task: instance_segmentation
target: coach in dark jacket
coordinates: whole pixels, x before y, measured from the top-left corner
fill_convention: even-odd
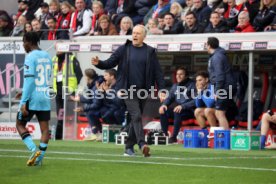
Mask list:
[[[161,123],[162,131],[167,135],[169,122],[168,121],[169,117],[174,119],[174,128],[173,133],[169,140],[169,144],[170,143],[178,142],[176,138],[180,129],[181,123],[182,120],[186,120],[194,117],[193,115],[193,111],[195,107],[195,101],[192,97],[196,90],[195,89],[195,82],[189,78],[188,73],[188,71],[183,67],[179,67],[176,72],[176,77],[177,83],[173,85],[168,96],[163,103],[163,104],[159,109]],[[172,108],[168,108],[172,103],[176,104],[176,107]]]
[[[215,113],[216,117],[219,122],[220,127],[222,127],[227,130],[229,127],[228,121],[226,118],[226,111],[231,110],[233,102],[233,97],[235,93],[236,89],[236,85],[234,81],[234,78],[232,70],[227,58],[225,51],[223,48],[219,47],[219,41],[217,38],[213,37],[209,37],[207,41],[207,49],[210,56],[208,64],[208,67],[209,77],[211,85],[214,85],[215,89],[215,101],[216,99],[215,106],[216,111]],[[222,93],[223,90],[223,95]]]
[[[117,76],[117,89],[122,89],[131,91],[130,95],[124,100],[131,119],[129,126],[127,143],[126,144],[125,155],[130,156],[134,156],[134,145],[137,143],[145,157],[150,156],[150,149],[146,143],[144,139],[144,135],[142,123],[142,115],[145,103],[147,98],[143,98],[146,96],[137,92],[138,90],[148,91],[150,88],[154,88],[156,82],[158,89],[164,89],[164,81],[163,76],[159,62],[157,58],[155,49],[149,46],[143,42],[146,36],[146,31],[145,27],[141,25],[138,25],[133,28],[132,36],[133,40],[132,42],[128,40],[125,44],[121,46],[112,54],[110,58],[104,61],[99,61],[98,57],[92,58],[92,64],[101,69],[109,69],[114,67],[118,65]],[[133,90],[134,87],[137,90]],[[122,91],[118,93],[122,93]]]

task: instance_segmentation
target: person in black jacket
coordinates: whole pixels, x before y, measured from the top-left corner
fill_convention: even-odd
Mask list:
[[[187,12],[187,14],[185,16],[185,24],[183,33],[185,34],[198,33],[203,33],[204,29],[204,27],[203,27],[197,22],[197,18],[194,12],[190,11],[191,12]]]
[[[263,31],[266,26],[270,25],[273,21],[273,20],[276,15],[276,1],[274,0],[261,0],[260,7],[259,11],[255,18],[254,17],[253,25],[256,31]]]
[[[146,36],[146,28],[142,25],[136,25],[133,30],[132,37],[133,41],[128,40],[125,44],[121,46],[112,54],[110,58],[104,61],[100,61],[97,57],[92,58],[92,64],[101,69],[109,69],[118,66],[117,75],[117,79],[116,88],[120,89],[119,94],[127,93],[127,88],[130,93],[124,100],[131,119],[129,126],[127,144],[126,142],[125,156],[134,156],[135,154],[133,149],[135,144],[137,143],[143,154],[146,157],[150,156],[150,149],[146,143],[144,139],[144,135],[142,123],[142,115],[146,100],[145,96],[137,92],[143,90],[142,93],[146,93],[156,85],[157,83],[158,89],[163,89],[165,85],[160,65],[156,54],[156,50],[143,42]]]
[[[82,95],[70,96],[70,99],[76,102],[80,102],[84,106],[82,107],[78,107],[73,111],[80,112],[85,112],[85,114],[88,120],[88,122],[91,128],[91,135],[86,137],[84,140],[96,140],[99,136],[98,132],[101,132],[102,129],[101,124],[99,120],[100,116],[99,115],[99,111],[95,112],[96,109],[100,108],[100,101],[93,96],[96,92],[97,88],[97,85],[99,85],[104,81],[103,77],[98,75],[94,69],[89,68],[85,70],[85,76],[87,84],[87,88]]]
[[[208,63],[208,67],[209,77],[211,85],[214,85],[215,93],[215,107],[216,111],[215,114],[220,126],[227,130],[229,127],[228,121],[226,117],[226,112],[232,106],[233,102],[233,97],[236,91],[236,85],[231,67],[229,63],[224,49],[219,46],[219,40],[215,37],[209,37],[207,43],[207,49],[210,56]]]
[[[224,33],[229,32],[229,30],[225,21],[223,20],[222,19],[219,13],[215,11],[211,13],[210,22],[208,26],[207,27],[204,32],[207,33]]]
[[[169,143],[173,143],[177,142],[177,138],[176,138],[179,132],[181,126],[181,122],[182,120],[186,120],[194,117],[195,100],[192,97],[192,93],[196,93],[195,82],[189,78],[188,71],[183,67],[179,67],[176,72],[176,79],[177,83],[172,86],[170,90],[169,96],[165,100],[159,109],[160,118],[162,130],[165,134],[168,134],[168,126],[169,124],[168,119],[173,117],[174,121],[174,128],[172,136],[169,139]],[[176,103],[176,106],[172,108],[168,108],[172,103]]]
[[[0,37],[9,36],[10,36],[11,33],[13,29],[13,25],[12,20],[9,16],[7,12],[5,11],[0,10]]]

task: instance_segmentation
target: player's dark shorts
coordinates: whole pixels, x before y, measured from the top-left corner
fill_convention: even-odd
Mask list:
[[[40,121],[49,121],[50,119],[50,111],[41,111],[29,110],[28,107],[28,102],[27,104],[27,108],[26,110],[28,111],[28,115],[24,117],[21,111],[20,110],[17,114],[17,120],[18,120],[22,122],[26,123],[30,121],[35,114],[39,122]]]
[[[39,122],[40,121],[49,121],[50,119],[50,111],[36,111],[31,110],[27,111],[30,113],[27,116],[23,117],[23,115],[20,110],[17,114],[17,120],[22,121],[20,122],[24,122],[26,123],[30,121],[35,114]]]

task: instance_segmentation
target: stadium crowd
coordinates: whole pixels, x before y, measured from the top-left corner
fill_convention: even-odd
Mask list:
[[[70,0],[66,1],[62,0],[18,0],[18,11],[15,15],[0,9],[0,36],[22,36],[25,32],[32,31],[38,32],[42,40],[48,40],[69,39],[69,29],[71,29],[73,36],[119,35],[130,35],[133,27],[138,24],[145,24],[149,34],[155,35],[170,34],[211,33],[228,33],[276,31],[276,0],[97,0]]]

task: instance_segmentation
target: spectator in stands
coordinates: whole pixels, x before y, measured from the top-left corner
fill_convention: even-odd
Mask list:
[[[44,1],[42,0],[18,0],[18,5],[19,3],[17,17],[18,18],[22,15],[24,15],[26,17],[27,21],[31,22],[35,17],[34,15],[37,10],[42,2]]]
[[[57,23],[55,17],[51,17],[47,19],[48,29],[49,27],[48,31],[44,31],[43,34],[42,38],[40,39],[45,40],[56,40],[63,39],[60,33],[60,31],[58,31],[56,25],[57,27]]]
[[[98,32],[94,32],[94,35],[99,35],[103,36],[112,35],[118,35],[118,33],[115,26],[112,24],[109,18],[110,17],[106,15],[102,15],[99,20],[99,27]]]
[[[94,35],[94,33],[99,31],[100,28],[99,19],[102,15],[106,15],[105,14],[103,7],[103,4],[99,1],[94,1],[92,5],[92,10],[93,14],[92,17],[92,23],[91,28],[89,34],[90,35]]]
[[[13,28],[13,31],[11,36],[23,36],[24,34],[24,26],[27,22],[26,17],[23,15],[21,15],[18,19],[16,26]]]
[[[266,30],[264,31],[276,31],[276,16],[275,16],[272,23],[264,29]]]
[[[164,29],[165,25],[164,20],[164,15],[162,14],[163,15],[159,15],[157,19],[158,23],[158,28],[160,29]],[[154,19],[153,17],[152,19]]]
[[[133,24],[132,19],[130,17],[126,16],[124,17],[123,17],[120,23],[120,30],[119,35],[130,35],[132,34]]]
[[[111,20],[114,25],[118,28],[119,28],[120,23],[121,19],[125,16],[128,16],[132,18],[136,17],[138,15],[137,12],[135,5],[136,0],[118,0],[114,1],[112,0],[108,0],[106,4],[106,10],[111,17]],[[136,21],[134,18],[133,21]]]
[[[25,23],[23,31],[24,31],[24,35],[27,31],[28,32],[34,31],[32,29],[31,23],[29,22],[28,22],[26,23]]]
[[[186,0],[186,7],[183,8],[181,15],[181,20],[183,23],[183,27],[185,24],[185,17],[188,12],[193,11],[194,7],[193,4],[193,0]]]
[[[230,30],[230,32],[234,32],[234,30],[238,23],[238,16],[239,14],[242,10],[243,4],[241,4],[237,5],[235,0],[228,0],[227,2],[227,6],[225,3],[224,16],[224,17],[226,21],[227,25]]]
[[[276,15],[276,1],[274,0],[261,0],[259,12],[258,13],[254,20],[253,25],[256,31],[263,31],[265,27],[271,24],[273,20]]]
[[[66,67],[67,69],[65,58],[65,53],[57,52],[56,57],[55,55],[52,59],[53,63],[53,89],[56,94],[55,98],[56,102],[56,109],[57,117],[59,117],[59,114],[64,107],[63,92],[63,86],[65,85],[66,75]],[[77,90],[78,86],[79,83],[83,75],[82,72],[79,61],[78,60],[72,53],[69,53],[68,58],[69,58],[69,62],[68,69],[69,73],[67,86],[68,88],[68,92],[73,93]],[[62,139],[63,135],[63,120],[58,120],[57,125],[56,135],[56,139]]]
[[[253,24],[255,18],[258,13],[260,5],[260,0],[244,0],[242,11],[248,11],[250,19],[250,23]]]
[[[69,33],[71,18],[72,12],[74,12],[74,8],[66,1],[65,1],[60,4],[61,8],[61,15],[60,15],[58,20],[57,21],[57,29],[59,29],[60,34],[63,39],[69,39]]]
[[[270,125],[270,123],[276,124],[276,112],[273,113],[272,111],[268,111],[268,112],[263,114],[261,121],[261,131],[260,144],[260,148],[263,149],[265,148],[266,136],[268,132]]]
[[[235,33],[241,33],[252,32],[256,32],[254,28],[251,24],[249,19],[250,19],[249,15],[247,11],[243,11],[239,14],[238,18],[238,22],[239,22],[236,28],[235,29]]]
[[[200,0],[193,0],[193,4],[194,8],[193,10],[195,13],[197,20],[198,24],[200,24],[204,29],[208,26],[211,12],[212,11],[210,7],[207,5],[206,1]]]
[[[178,21],[181,21],[181,14],[183,9],[182,9],[181,5],[177,2],[173,2],[171,5],[170,9],[170,13],[171,13],[176,17],[174,18]]]
[[[223,0],[207,0],[207,4],[211,9],[213,13],[214,10],[215,12],[217,8],[219,8],[223,7]]]
[[[210,56],[208,63],[208,68],[210,83],[215,86],[215,98],[216,100],[215,105],[216,113],[215,111],[216,118],[219,122],[220,127],[222,127],[226,130],[229,129],[229,125],[228,121],[226,117],[226,111],[233,111],[233,109],[229,109],[232,105],[234,103],[232,98],[235,94],[236,90],[236,85],[231,67],[229,63],[224,49],[219,46],[219,40],[215,37],[209,37],[207,41],[207,50]],[[218,91],[223,91],[223,95]]]
[[[87,87],[82,95],[78,94],[75,96],[70,96],[71,100],[82,103],[84,107],[79,107],[74,110],[77,112],[86,112],[86,116],[88,120],[88,122],[91,128],[91,132],[92,134],[84,139],[85,140],[97,140],[102,129],[101,127],[101,123],[99,119],[100,115],[99,111],[96,112],[96,108],[100,108],[100,101],[90,94],[96,94],[97,86],[98,85],[102,85],[100,84],[104,81],[103,77],[98,75],[94,69],[89,68],[85,70],[85,76]]]
[[[47,17],[50,17],[49,9],[49,5],[48,4],[44,2],[44,4],[43,2],[40,6],[42,15],[41,13],[41,16],[37,19],[39,20],[41,24],[41,28],[44,29],[48,29],[47,21]]]
[[[197,21],[197,18],[195,13],[193,12],[188,12],[185,17],[185,25],[183,33],[185,34],[198,33],[203,33],[204,29]]]
[[[151,35],[152,34],[151,31],[153,29],[157,29],[155,28],[159,29],[158,26],[158,20],[156,19],[150,18],[148,21],[147,25],[145,26],[147,30],[147,34]]]
[[[201,128],[206,128],[206,119],[211,127],[215,127],[216,125],[215,107],[214,88],[212,88],[211,84],[210,86],[208,73],[204,71],[198,71],[195,76],[196,80],[196,84],[197,92],[198,95],[195,100],[196,108],[194,112],[196,120]]]
[[[72,15],[70,26],[74,33],[72,34],[75,36],[80,36],[85,35],[88,33],[89,33],[91,27],[92,21],[91,16],[92,18],[92,14],[91,10],[87,9],[85,9],[85,4],[84,0],[76,0],[75,4],[76,10]]]
[[[170,0],[158,0],[158,3],[151,8],[149,12],[145,15],[144,20],[144,25],[146,25],[148,21],[149,18],[153,18],[156,19],[161,16],[169,12],[170,10],[170,5],[171,7]]]
[[[41,39],[43,35],[43,32],[41,30],[41,24],[38,19],[33,19],[31,23],[33,31],[37,33],[38,33],[38,34],[40,38]]]
[[[125,44],[119,47],[111,56],[111,57],[104,61],[100,61],[98,57],[92,58],[92,64],[101,69],[109,69],[117,66],[118,65],[116,89],[120,89],[119,95],[123,94],[124,90],[132,91],[132,95],[128,95],[128,98],[124,100],[131,119],[129,124],[128,137],[125,149],[125,156],[134,156],[134,145],[138,144],[142,152],[145,157],[150,157],[150,149],[146,143],[143,130],[142,119],[142,115],[147,98],[139,98],[139,93],[137,93],[138,88],[139,89],[149,91],[151,87],[157,85],[158,89],[164,89],[164,84],[163,75],[160,66],[159,62],[156,55],[155,49],[151,47],[144,43],[144,40],[146,36],[146,30],[144,26],[140,25],[136,25],[133,29],[132,37],[133,41],[128,40]],[[133,87],[137,90],[135,91]]]
[[[135,8],[137,12],[137,16],[136,17],[132,17],[134,25],[143,23],[143,20],[146,15],[150,10],[152,7],[152,6],[156,4],[158,0],[136,0],[135,4]]]
[[[222,20],[221,16],[218,12],[214,11],[213,13],[212,11],[210,18],[210,22],[208,26],[207,27],[204,32],[207,33],[225,33],[229,32],[228,28],[225,21],[223,20]]]
[[[54,19],[58,20],[61,13],[60,12],[60,4],[58,0],[51,0],[49,4],[49,12],[50,16],[56,18]]]
[[[194,113],[195,101],[192,97],[192,93],[195,92],[195,82],[189,78],[188,70],[183,67],[179,67],[176,71],[176,79],[177,83],[172,86],[170,90],[169,96],[168,96],[160,107],[159,110],[161,124],[162,130],[167,136],[168,134],[169,117],[174,119],[174,128],[172,136],[169,139],[169,143],[173,143],[177,142],[177,138],[176,138],[179,132],[181,125],[182,120],[186,120],[194,117]],[[174,103],[176,103],[176,106],[172,108],[169,108],[169,106]]]
[[[152,29],[150,30],[152,34],[178,34],[183,32],[183,26],[181,22],[177,21],[172,13],[166,13],[164,16],[164,22],[165,26],[164,26],[163,30],[157,29],[159,28]]]
[[[13,23],[11,19],[7,13],[8,12],[2,11],[0,11],[0,37],[9,36],[10,36],[11,33],[13,29]]]

